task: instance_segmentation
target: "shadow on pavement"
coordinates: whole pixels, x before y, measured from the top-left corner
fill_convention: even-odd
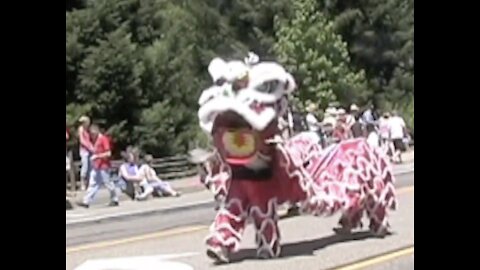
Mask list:
[[[361,232],[356,232],[349,235],[342,235],[334,234],[330,236],[325,237],[311,240],[291,243],[287,243],[282,245],[282,250],[279,259],[298,256],[312,255],[315,251],[326,247],[335,244],[351,241],[358,241],[376,237],[368,231]],[[236,263],[240,262],[244,260],[257,260],[256,255],[256,249],[242,249],[237,253],[232,255],[230,263]]]

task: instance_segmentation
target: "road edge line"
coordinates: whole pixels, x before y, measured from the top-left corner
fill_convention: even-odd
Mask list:
[[[405,247],[404,247],[377,255],[372,256],[368,258],[362,259],[355,262],[346,264],[342,266],[338,266],[330,268],[330,270],[358,270],[394,260],[401,257],[414,254],[414,245],[410,245]]]

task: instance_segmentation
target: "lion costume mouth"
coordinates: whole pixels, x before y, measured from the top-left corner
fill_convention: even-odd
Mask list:
[[[265,149],[264,137],[269,133],[270,129],[256,130],[246,119],[236,112],[232,111],[226,111],[217,115],[213,123],[212,133],[217,147],[221,149],[222,155],[229,164],[238,165],[244,165],[257,163],[261,160],[265,161],[269,161],[268,155],[263,155],[261,151]],[[261,167],[265,166],[264,163]]]

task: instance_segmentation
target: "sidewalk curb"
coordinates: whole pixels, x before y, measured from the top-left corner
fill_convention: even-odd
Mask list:
[[[175,189],[178,191],[183,194],[189,194],[199,192],[205,190],[205,187],[202,185],[194,185],[192,186],[182,187]],[[77,203],[79,201],[81,201],[82,195],[76,194],[76,196],[68,196],[66,197],[67,201],[67,205],[69,205],[66,210],[72,210],[78,208]],[[120,196],[119,201],[121,205],[123,202],[127,202],[134,201],[126,195],[122,193]]]
[[[414,172],[414,169],[406,169],[408,170],[403,170],[395,173],[394,175],[397,176],[408,174]]]
[[[134,217],[148,216],[156,214],[166,214],[174,212],[193,210],[200,208],[209,207],[214,207],[214,203],[213,198],[208,200],[197,202],[190,203],[179,206],[171,207],[166,207],[155,209],[133,211],[125,213],[119,213],[100,216],[82,220],[75,222],[67,222],[66,224],[67,228],[75,228],[112,221],[117,221]]]
[[[119,221],[133,217],[137,217],[148,216],[158,214],[166,214],[174,212],[188,211],[202,208],[209,207],[213,208],[215,204],[212,198],[207,200],[188,203],[178,206],[168,207],[164,207],[156,209],[142,210],[132,211],[124,213],[120,212],[121,213],[108,214],[104,215],[66,223],[67,228],[74,228],[83,227],[96,224],[105,223],[112,221]],[[395,176],[402,175],[414,172],[414,168],[411,169],[403,170],[395,173]]]

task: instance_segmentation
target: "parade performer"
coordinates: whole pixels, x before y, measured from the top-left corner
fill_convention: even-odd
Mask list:
[[[317,215],[330,215],[341,212],[340,227],[336,232],[347,233],[361,225],[361,217],[365,212],[370,220],[370,228],[376,235],[385,235],[388,229],[387,210],[394,209],[396,204],[391,167],[382,152],[370,147],[364,139],[348,140],[324,149],[316,141],[302,133],[285,140],[280,135],[278,119],[287,109],[287,95],[293,92],[296,87],[293,77],[275,62],[261,62],[250,66],[240,61],[223,62],[219,71],[227,82],[215,91],[208,89],[202,94],[198,115],[201,128],[211,136],[215,151],[201,160],[209,164],[201,179],[220,203],[218,211],[206,240],[208,256],[219,262],[228,262],[231,254],[239,249],[243,231],[248,222],[253,222],[256,232],[257,256],[261,258],[277,257],[280,253],[280,234],[278,226],[277,205],[285,203],[299,203],[301,212]]]

